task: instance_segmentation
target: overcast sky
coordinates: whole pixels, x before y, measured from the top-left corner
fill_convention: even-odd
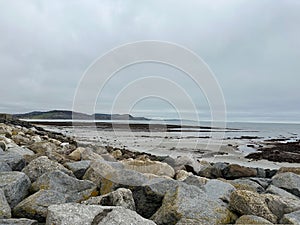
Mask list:
[[[0,111],[12,113],[55,109],[72,109],[73,98],[80,79],[87,68],[94,60],[111,49],[126,43],[143,40],[161,40],[183,45],[198,54],[208,65],[215,75],[224,93],[229,120],[274,121],[300,121],[300,0],[190,0],[186,1],[156,0],[147,1],[113,0],[83,0],[79,1],[55,0],[42,1],[38,0],[0,0],[0,72],[1,80]],[[209,108],[203,94],[199,92],[182,72],[159,65],[146,64],[133,66],[118,73],[106,86],[96,107],[97,112],[108,112],[115,97],[128,83],[140,78],[150,76],[162,76],[179,84],[189,93],[200,113],[208,115]],[[166,100],[155,98],[147,98],[135,105],[131,112],[137,116],[162,117],[174,117],[176,112]],[[137,88],[137,94],[142,94],[144,87]],[[176,92],[170,87],[166,92]],[[121,108],[119,113],[124,113]]]

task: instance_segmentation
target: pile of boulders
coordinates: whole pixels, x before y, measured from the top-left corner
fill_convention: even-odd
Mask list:
[[[281,168],[279,171],[259,168],[249,168],[241,165],[222,163],[211,163],[200,161],[184,156],[175,159],[170,157],[161,157],[157,158],[148,154],[131,152],[127,150],[100,146],[84,146],[77,143],[69,137],[40,130],[34,127],[26,127],[10,124],[0,124],[0,224],[14,224],[27,225],[36,224],[59,225],[68,224],[73,225],[130,224],[134,225],[147,224],[169,225],[200,224],[300,224],[300,168]]]

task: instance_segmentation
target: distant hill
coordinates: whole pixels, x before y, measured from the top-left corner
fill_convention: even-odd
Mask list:
[[[150,120],[144,117],[133,117],[132,115],[128,114],[102,114],[98,113],[91,115],[86,114],[82,113],[74,112],[66,110],[51,110],[53,111],[48,111],[44,112],[40,111],[36,111],[22,114],[14,114],[13,117],[19,119],[68,119],[68,120],[72,119],[73,114],[75,119],[86,120],[90,120],[94,119],[99,120]]]

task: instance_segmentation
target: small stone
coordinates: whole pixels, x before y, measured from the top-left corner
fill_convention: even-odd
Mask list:
[[[184,170],[178,170],[175,175],[175,179],[179,181],[183,181],[188,177],[192,175],[192,173],[190,172],[188,172]]]
[[[36,136],[32,136],[31,139],[35,142],[41,142],[42,140],[40,136],[38,135],[34,135]]]
[[[120,150],[116,150],[112,152],[111,155],[116,159],[120,159],[122,156],[122,152]]]
[[[73,151],[73,152],[68,155],[70,159],[74,160],[75,161],[80,161],[81,159],[81,153],[83,150],[83,148],[81,147],[78,148]]]

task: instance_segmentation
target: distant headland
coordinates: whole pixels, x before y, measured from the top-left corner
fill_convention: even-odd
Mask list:
[[[19,114],[13,114],[13,117],[17,119],[46,119],[48,120],[53,119],[55,120],[60,119],[71,120],[69,119],[89,120],[146,120],[150,120],[150,119],[143,117],[135,117],[129,114],[107,114],[99,113],[91,114],[91,115],[83,113],[70,111],[71,110],[53,110],[49,111],[35,111],[27,113]]]

